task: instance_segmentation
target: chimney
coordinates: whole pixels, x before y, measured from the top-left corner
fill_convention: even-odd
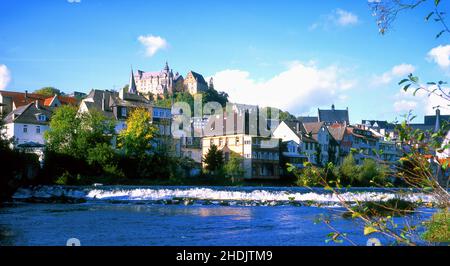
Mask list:
[[[25,90],[25,99],[29,98],[28,97],[28,92],[29,91]]]
[[[106,104],[105,93],[103,91],[102,98],[102,111],[107,111],[105,110]]]
[[[296,133],[300,132],[300,122],[297,122],[296,125],[296,130],[297,132]]]
[[[336,105],[332,104],[331,108],[334,112],[335,108],[335,106]]]
[[[436,109],[436,114],[435,129],[434,131],[436,132],[440,130],[440,111],[438,106]]]
[[[39,105],[39,101],[37,100],[36,99],[35,104],[36,109],[40,109]]]

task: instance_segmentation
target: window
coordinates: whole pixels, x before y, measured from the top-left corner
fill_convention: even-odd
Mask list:
[[[25,125],[23,127],[23,133],[27,133],[28,129],[28,127],[29,126]]]
[[[127,111],[126,107],[122,107],[121,110],[121,115],[122,117],[126,117],[127,115]]]
[[[44,115],[39,115],[38,118],[39,121],[46,121],[46,116]]]
[[[41,133],[40,126],[36,126],[36,134],[40,134]]]

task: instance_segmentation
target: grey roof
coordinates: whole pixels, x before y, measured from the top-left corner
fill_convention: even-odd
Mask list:
[[[328,130],[334,139],[338,142],[342,141],[343,138],[346,130],[346,127],[344,126],[330,126],[329,125]]]
[[[434,126],[436,122],[436,115],[428,115],[424,116],[424,124],[427,125],[432,125]],[[439,115],[440,119],[440,123],[441,125],[443,121],[446,121],[450,123],[450,115]]]
[[[36,103],[30,103],[23,106],[18,107],[7,115],[4,119],[5,123],[21,123],[28,124],[47,125],[52,113],[50,109],[42,106],[36,107]],[[46,115],[46,121],[40,121],[39,119],[39,115]]]
[[[132,107],[139,108],[137,107],[147,108],[152,107],[151,102],[141,95],[137,94],[128,93],[124,92],[123,95],[124,100],[120,98],[118,92],[111,91],[105,90],[92,90],[83,102],[84,102],[88,110],[95,110],[103,112],[104,115],[110,118],[115,118],[113,111],[113,107],[120,106],[128,107]],[[89,101],[90,98],[93,101]],[[104,100],[104,106],[102,105]]]
[[[395,129],[395,124],[387,122],[388,121],[374,120],[362,120],[362,124],[364,124],[364,125],[368,123],[370,124],[370,127],[374,127],[378,126],[378,128],[383,129],[388,129],[392,130]]]
[[[286,121],[282,121],[302,140],[302,141],[311,142],[315,142],[317,141],[313,138],[308,136],[308,135],[304,126],[301,122],[297,121],[292,121],[288,120]]]
[[[202,75],[191,70],[190,73],[192,73],[192,74],[197,81],[197,82],[207,84],[203,76]]]
[[[319,122],[319,118],[316,116],[300,116],[296,118],[301,122],[306,123],[316,122]]]
[[[349,124],[349,118],[348,109],[342,110],[337,110],[333,108],[330,110],[322,110],[318,109],[318,113],[319,119],[320,122],[331,123],[344,123]]]

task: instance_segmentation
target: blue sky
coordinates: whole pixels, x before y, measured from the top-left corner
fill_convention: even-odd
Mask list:
[[[167,60],[171,68],[183,75],[192,70],[213,78],[217,89],[228,91],[232,101],[279,107],[298,115],[316,115],[318,108],[327,108],[333,103],[339,108],[349,107],[351,122],[358,122],[362,119],[393,120],[411,108],[420,116],[433,111],[431,107],[440,103],[435,99],[429,99],[425,96],[414,97],[400,92],[397,82],[413,70],[423,81],[448,80],[450,69],[449,57],[450,53],[449,34],[437,39],[433,38],[441,28],[437,23],[424,21],[433,1],[415,10],[400,15],[392,30],[384,36],[380,35],[366,1],[229,1],[197,1],[79,0],[25,1],[1,0],[0,10],[0,89],[20,91],[32,91],[44,86],[54,86],[65,92],[80,91],[89,92],[91,88],[108,89],[120,88],[128,82],[131,66],[146,71],[159,71]],[[449,2],[444,0],[441,9],[449,10]]]

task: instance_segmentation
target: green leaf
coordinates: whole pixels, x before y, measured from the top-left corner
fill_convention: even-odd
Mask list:
[[[416,76],[412,76],[411,74],[410,79],[412,82],[417,83],[419,80],[420,79]]]
[[[404,86],[403,89],[405,92],[406,92],[411,85],[412,84],[408,84]]]
[[[443,163],[442,168],[444,170],[446,170],[448,168],[448,164],[449,162],[447,160]]]
[[[428,21],[430,17],[434,14],[434,12],[430,12],[425,18],[426,21]]]
[[[410,80],[408,79],[403,79],[397,84],[400,85]]]
[[[440,2],[440,0],[435,0],[434,3],[435,1],[435,6],[438,6]]]
[[[438,38],[446,31],[444,30],[441,31],[437,34],[435,38],[437,39]]]
[[[421,88],[420,87],[414,90],[416,91],[413,92],[413,96],[415,96],[418,90],[419,91]]]
[[[373,233],[378,232],[378,230],[372,226],[365,226],[364,231],[364,235],[368,235]]]

